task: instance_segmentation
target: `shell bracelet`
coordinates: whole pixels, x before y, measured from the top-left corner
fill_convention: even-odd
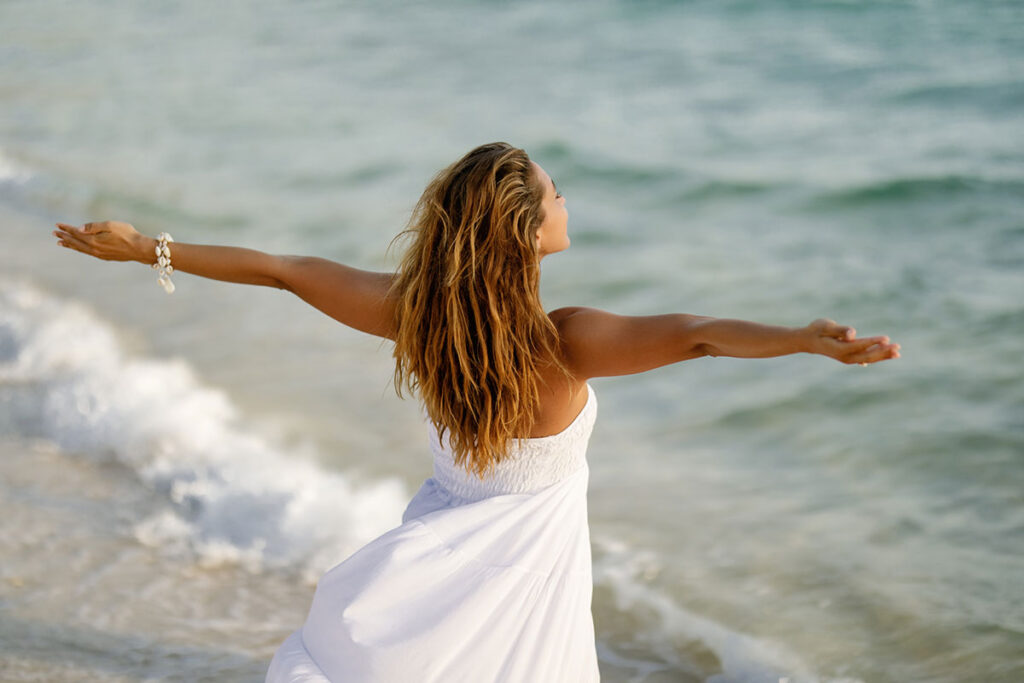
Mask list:
[[[159,270],[158,282],[168,294],[174,293],[175,287],[169,276],[174,270],[171,264],[170,250],[168,244],[174,241],[170,234],[162,231],[157,237],[158,242],[155,248],[155,253],[157,258],[156,262],[152,264],[152,268]]]

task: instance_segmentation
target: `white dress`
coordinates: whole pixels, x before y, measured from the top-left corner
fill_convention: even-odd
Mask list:
[[[556,435],[511,442],[510,454],[483,479],[455,465],[450,451],[431,428],[434,472],[411,501],[400,525],[365,546],[321,577],[306,621],[276,652],[266,678],[269,683],[460,683],[570,683],[599,681],[591,608],[592,576],[586,497],[588,470],[585,456],[598,405],[590,385],[586,405],[570,426]]]

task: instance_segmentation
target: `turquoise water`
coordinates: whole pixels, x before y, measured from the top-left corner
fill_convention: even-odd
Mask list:
[[[388,348],[341,327],[283,294],[176,276],[177,292],[168,299],[147,268],[87,261],[53,246],[51,223],[118,218],[183,241],[239,244],[276,252],[317,254],[372,269],[395,265],[388,247],[431,174],[477,144],[499,138],[525,147],[569,198],[571,250],[544,261],[544,299],[550,308],[581,303],[630,314],[679,311],[797,325],[824,315],[903,344],[901,360],[861,369],[806,356],[762,361],[703,359],[639,376],[594,382],[602,409],[590,454],[596,624],[604,679],[611,681],[1016,681],[1024,678],[1024,50],[1024,9],[1012,2],[753,2],[434,3],[16,3],[0,5],[0,451],[0,546],[0,671],[11,680],[258,679],[274,647],[303,618],[316,575],[392,524],[430,466],[417,407],[392,396]]]

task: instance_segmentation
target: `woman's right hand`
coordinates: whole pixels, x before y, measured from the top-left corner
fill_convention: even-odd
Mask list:
[[[58,245],[104,260],[113,261],[136,261],[149,264],[155,261],[156,240],[141,234],[129,223],[117,221],[89,222],[80,227],[61,223],[56,223],[58,230],[53,233],[58,239]]]
[[[822,318],[814,321],[804,328],[810,339],[810,352],[827,356],[843,363],[865,365],[899,357],[900,345],[891,342],[888,336],[880,336],[864,338],[857,338],[854,328],[840,325],[831,320]]]

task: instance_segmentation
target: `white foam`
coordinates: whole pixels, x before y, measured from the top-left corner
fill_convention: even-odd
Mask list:
[[[33,174],[21,165],[16,163],[4,154],[4,150],[0,149],[0,183],[8,182],[19,183],[23,183],[32,178]]]
[[[264,436],[254,435],[224,392],[202,385],[185,361],[128,358],[112,328],[82,306],[50,296],[24,283],[0,282],[0,384],[22,387],[17,399],[24,401],[35,395],[33,428],[68,451],[96,458],[114,458],[135,470],[142,481],[166,497],[166,509],[134,526],[138,540],[174,552],[193,552],[202,564],[238,563],[255,570],[270,566],[300,569],[311,580],[373,537],[398,524],[408,494],[398,480],[358,482],[343,473],[324,470],[305,452],[283,449]]]
[[[650,584],[649,580],[660,571],[660,564],[654,553],[635,549],[617,540],[605,537],[593,541],[599,552],[594,568],[594,582],[610,589],[620,610],[633,611],[642,608],[656,615],[657,620],[646,640],[656,647],[658,642],[669,644],[673,641],[700,641],[717,656],[723,672],[705,679],[707,683],[864,683],[856,679],[821,678],[813,674],[797,655],[781,645],[738,632],[685,609]],[[658,654],[680,669],[690,669],[690,664],[680,660],[673,647],[660,648]],[[602,659],[612,659],[615,653],[604,653]]]

